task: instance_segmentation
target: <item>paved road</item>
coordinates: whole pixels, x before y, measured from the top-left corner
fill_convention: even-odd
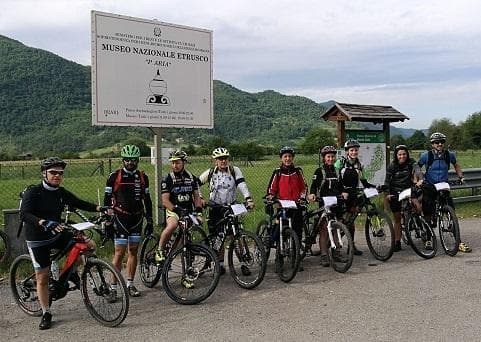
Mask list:
[[[228,275],[222,277],[220,285],[211,298],[198,306],[183,306],[173,303],[160,288],[143,289],[143,297],[131,300],[130,314],[119,328],[106,328],[99,325],[90,317],[80,300],[80,293],[76,291],[53,306],[55,326],[49,331],[37,331],[38,319],[26,316],[14,304],[6,284],[0,285],[0,335],[2,341],[62,341],[66,339],[92,341],[114,340],[129,341],[253,341],[304,341],[317,339],[327,341],[478,341],[481,335],[479,320],[481,315],[481,220],[461,220],[462,237],[475,249],[469,254],[459,254],[453,258],[440,253],[433,260],[423,260],[406,247],[386,263],[374,262],[366,252],[362,257],[356,257],[352,268],[345,274],[336,273],[332,269],[320,267],[318,257],[307,258],[304,263],[305,271],[301,273],[289,284],[282,283],[275,275],[271,262],[265,280],[257,289],[249,291],[238,288]],[[361,249],[367,251],[362,234],[357,234],[356,240]]]

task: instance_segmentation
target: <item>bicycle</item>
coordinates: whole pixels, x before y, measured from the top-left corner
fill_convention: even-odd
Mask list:
[[[293,280],[297,273],[301,259],[300,256],[300,242],[296,232],[292,229],[292,220],[289,214],[289,209],[294,209],[298,207],[294,201],[279,200],[275,199],[271,200],[264,198],[264,202],[266,206],[266,212],[269,216],[268,220],[261,221],[257,227],[256,232],[265,247],[266,261],[269,257],[271,248],[276,248],[276,254],[275,259],[276,271],[280,279],[284,282],[289,282]],[[280,207],[277,213],[274,213],[274,204]]]
[[[386,261],[391,258],[394,252],[394,247],[395,243],[394,236],[394,229],[392,221],[386,213],[375,205],[371,199],[376,197],[380,194],[376,188],[367,188],[358,192],[356,203],[357,210],[353,213],[347,213],[344,220],[344,224],[347,226],[353,225],[357,217],[364,212],[366,213],[365,230],[365,236],[368,247],[371,253],[377,260]]]
[[[11,252],[11,247],[10,240],[7,234],[2,230],[0,230],[0,264],[5,263],[6,263],[10,256]]]
[[[262,242],[256,234],[245,230],[239,216],[247,212],[247,207],[243,204],[233,204],[231,205],[220,206],[224,216],[216,225],[216,231],[219,233],[209,237],[206,242],[218,253],[226,244],[226,240],[230,239],[227,245],[228,252],[227,256],[230,274],[236,283],[241,287],[247,289],[253,289],[261,283],[265,275],[267,265],[266,254]]]
[[[435,201],[435,210],[431,221],[438,227],[440,242],[446,254],[450,256],[454,256],[457,254],[461,240],[460,237],[460,231],[458,219],[454,209],[449,203],[450,195],[450,184],[455,185],[461,182],[445,182],[434,184],[437,194]]]
[[[408,188],[401,192],[398,198],[401,203],[401,227],[402,237],[405,243],[411,246],[415,253],[421,257],[427,259],[433,258],[436,254],[437,250],[437,243],[434,231],[429,223],[428,224],[422,215],[416,211],[411,199],[412,189]],[[429,241],[431,242],[431,246],[425,244]]]
[[[354,244],[350,232],[342,222],[337,219],[336,212],[331,210],[339,204],[338,202],[342,200],[342,196],[327,196],[318,200],[322,205],[320,208],[308,211],[304,215],[304,233],[305,239],[301,258],[305,257],[308,251],[312,250],[312,245],[318,241],[320,225],[325,221],[328,234],[327,249],[331,267],[336,271],[342,273],[347,272],[352,265],[354,254]]]
[[[170,241],[166,246],[166,259],[163,265],[158,265],[155,260],[155,253],[158,246],[158,239],[153,235],[146,238],[141,244],[140,269],[142,282],[152,288],[161,278],[163,287],[169,297],[177,303],[188,305],[197,304],[208,298],[214,291],[219,281],[220,275],[220,267],[215,254],[210,248],[199,241],[205,241],[207,238],[195,216],[187,210],[178,208],[179,217],[177,234],[173,234]],[[195,234],[201,234],[195,239]]]
[[[86,222],[75,225],[66,225],[65,228],[74,231],[74,239],[68,247],[53,253],[51,257],[52,262],[49,273],[49,297],[50,303],[65,297],[71,291],[80,289],[82,298],[87,310],[92,317],[104,326],[113,327],[117,326],[123,322],[129,312],[129,299],[126,285],[122,276],[111,263],[97,258],[88,245],[89,237],[83,233],[84,229],[91,228],[102,220],[102,216],[95,222]],[[42,310],[38,301],[36,276],[30,255],[26,254],[17,257],[12,263],[9,276],[11,290],[16,303],[27,314],[33,316],[41,316]],[[57,263],[66,255],[66,260],[60,274],[56,273]],[[79,272],[77,260],[80,256],[84,268]],[[116,293],[115,300],[112,300],[112,293]],[[111,285],[117,284],[116,289]]]

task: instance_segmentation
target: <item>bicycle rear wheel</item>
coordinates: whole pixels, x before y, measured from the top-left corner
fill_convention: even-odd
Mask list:
[[[444,205],[438,214],[438,225],[441,244],[446,253],[450,256],[455,256],[458,251],[460,242],[460,236],[459,223],[457,217],[453,208],[448,205]]]
[[[140,258],[139,262],[140,266],[140,277],[142,282],[146,287],[151,288],[155,286],[159,281],[161,276],[162,270],[159,266],[155,260],[155,254],[158,247],[158,237],[151,235],[146,237],[145,237],[141,244],[140,253]]]
[[[299,239],[296,233],[289,228],[283,229],[283,240],[281,245],[280,238],[277,242],[276,255],[276,270],[280,279],[284,282],[290,282],[296,276],[299,266],[301,260],[299,252],[300,250],[300,244]]]
[[[424,217],[417,214],[413,214],[410,218],[407,224],[406,231],[407,238],[410,246],[411,246],[415,253],[422,257],[422,258],[429,259],[434,257],[437,251],[437,242],[435,234],[431,226],[425,221]]]
[[[170,298],[180,304],[184,304],[188,305],[197,304],[208,298],[214,291],[219,281],[220,275],[220,267],[216,256],[212,250],[203,244],[189,243],[177,249],[172,253],[168,255],[163,271],[162,280],[163,287]]]
[[[15,301],[22,310],[27,314],[33,316],[42,316],[42,311],[37,294],[37,284],[36,277],[31,258],[28,254],[21,255],[16,258],[11,265],[9,274],[11,291]]]
[[[266,263],[265,250],[260,238],[256,235],[248,231],[244,231],[233,237],[228,250],[228,261],[230,273],[237,284],[241,287],[247,289],[253,289],[261,283],[265,275],[266,269]]]
[[[378,210],[367,217],[365,225],[365,235],[368,247],[371,253],[377,260],[384,261],[388,260],[393,255],[395,242],[394,237],[394,228],[391,220],[385,212],[381,210]]]
[[[129,310],[129,300],[127,288],[124,279],[118,270],[110,263],[101,259],[89,258],[84,267],[81,277],[81,293],[83,300],[88,312],[100,323],[105,326],[113,327],[117,326],[123,322],[127,315]]]
[[[9,239],[6,233],[2,230],[0,230],[0,263],[6,263],[6,262],[10,256],[11,250],[10,240]]]
[[[335,241],[335,246],[331,246],[331,243],[329,239],[328,240],[329,247],[328,250],[331,266],[334,270],[340,273],[344,273],[348,271],[351,266],[353,261],[354,251],[354,246],[353,241],[351,235],[349,231],[345,225],[339,222],[332,222],[332,234]],[[341,240],[336,242],[340,233]]]
[[[265,250],[266,260],[268,260],[270,255],[271,245],[271,239],[269,231],[269,224],[267,220],[262,220],[258,225],[256,230],[256,234],[261,240],[264,246]]]

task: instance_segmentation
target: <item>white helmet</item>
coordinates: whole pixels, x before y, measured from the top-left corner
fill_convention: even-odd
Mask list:
[[[214,149],[212,153],[212,158],[216,159],[222,157],[229,157],[230,155],[229,151],[225,148],[223,147],[219,147],[215,149]]]

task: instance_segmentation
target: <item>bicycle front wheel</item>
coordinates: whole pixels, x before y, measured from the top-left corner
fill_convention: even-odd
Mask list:
[[[216,256],[212,250],[203,244],[189,243],[184,246],[180,247],[168,256],[163,269],[162,281],[163,287],[170,298],[180,304],[184,304],[188,305],[197,304],[208,298],[214,291],[219,281],[220,275],[220,267]]]
[[[9,274],[11,291],[15,301],[22,310],[27,314],[33,316],[42,316],[42,311],[37,294],[37,281],[31,258],[28,254],[24,255],[21,255],[16,258],[11,265]]]
[[[406,229],[406,233],[409,244],[411,246],[415,253],[422,257],[422,258],[429,259],[434,257],[437,251],[437,242],[434,231],[430,225],[425,221],[424,217],[417,214],[413,214],[409,219]]]
[[[262,220],[258,225],[256,230],[256,234],[261,240],[264,246],[265,250],[266,260],[268,260],[270,255],[271,243],[271,239],[269,231],[269,224],[267,220]]]
[[[11,249],[10,242],[10,241],[6,233],[2,230],[0,230],[0,264],[2,263],[6,263],[6,262],[10,256]]]
[[[289,282],[293,280],[296,275],[299,267],[300,261],[300,253],[299,255],[300,245],[299,238],[295,232],[289,228],[283,229],[283,240],[281,244],[280,239],[277,241],[276,256],[276,270],[280,279],[284,282]]]
[[[340,273],[344,273],[348,271],[351,266],[353,261],[354,251],[354,246],[353,241],[351,235],[349,231],[345,225],[339,222],[332,222],[331,226],[334,245],[329,239],[328,241],[329,245],[328,252],[330,260],[331,266],[334,270]]]
[[[256,235],[248,231],[244,231],[234,236],[229,246],[228,255],[228,261],[230,273],[237,284],[241,287],[247,289],[253,289],[261,283],[265,275],[266,269],[266,263],[265,250],[260,238]]]
[[[453,208],[448,205],[444,205],[438,214],[438,225],[441,244],[446,253],[450,256],[455,256],[458,251],[460,242],[460,236],[459,223],[457,217]]]
[[[142,282],[146,287],[151,288],[155,286],[159,281],[161,276],[162,270],[159,266],[155,260],[155,254],[158,247],[158,237],[151,235],[146,237],[141,243],[140,254],[140,259],[139,263],[140,269],[140,277]]]
[[[388,260],[393,255],[395,242],[394,237],[394,228],[391,220],[385,212],[381,210],[378,210],[367,217],[365,225],[365,235],[368,247],[371,253],[377,260],[384,261]]]
[[[129,310],[129,300],[127,288],[124,279],[118,270],[110,263],[101,259],[89,258],[84,267],[81,277],[81,293],[83,300],[88,312],[100,323],[105,326],[112,327],[117,326],[123,322],[127,315]]]

